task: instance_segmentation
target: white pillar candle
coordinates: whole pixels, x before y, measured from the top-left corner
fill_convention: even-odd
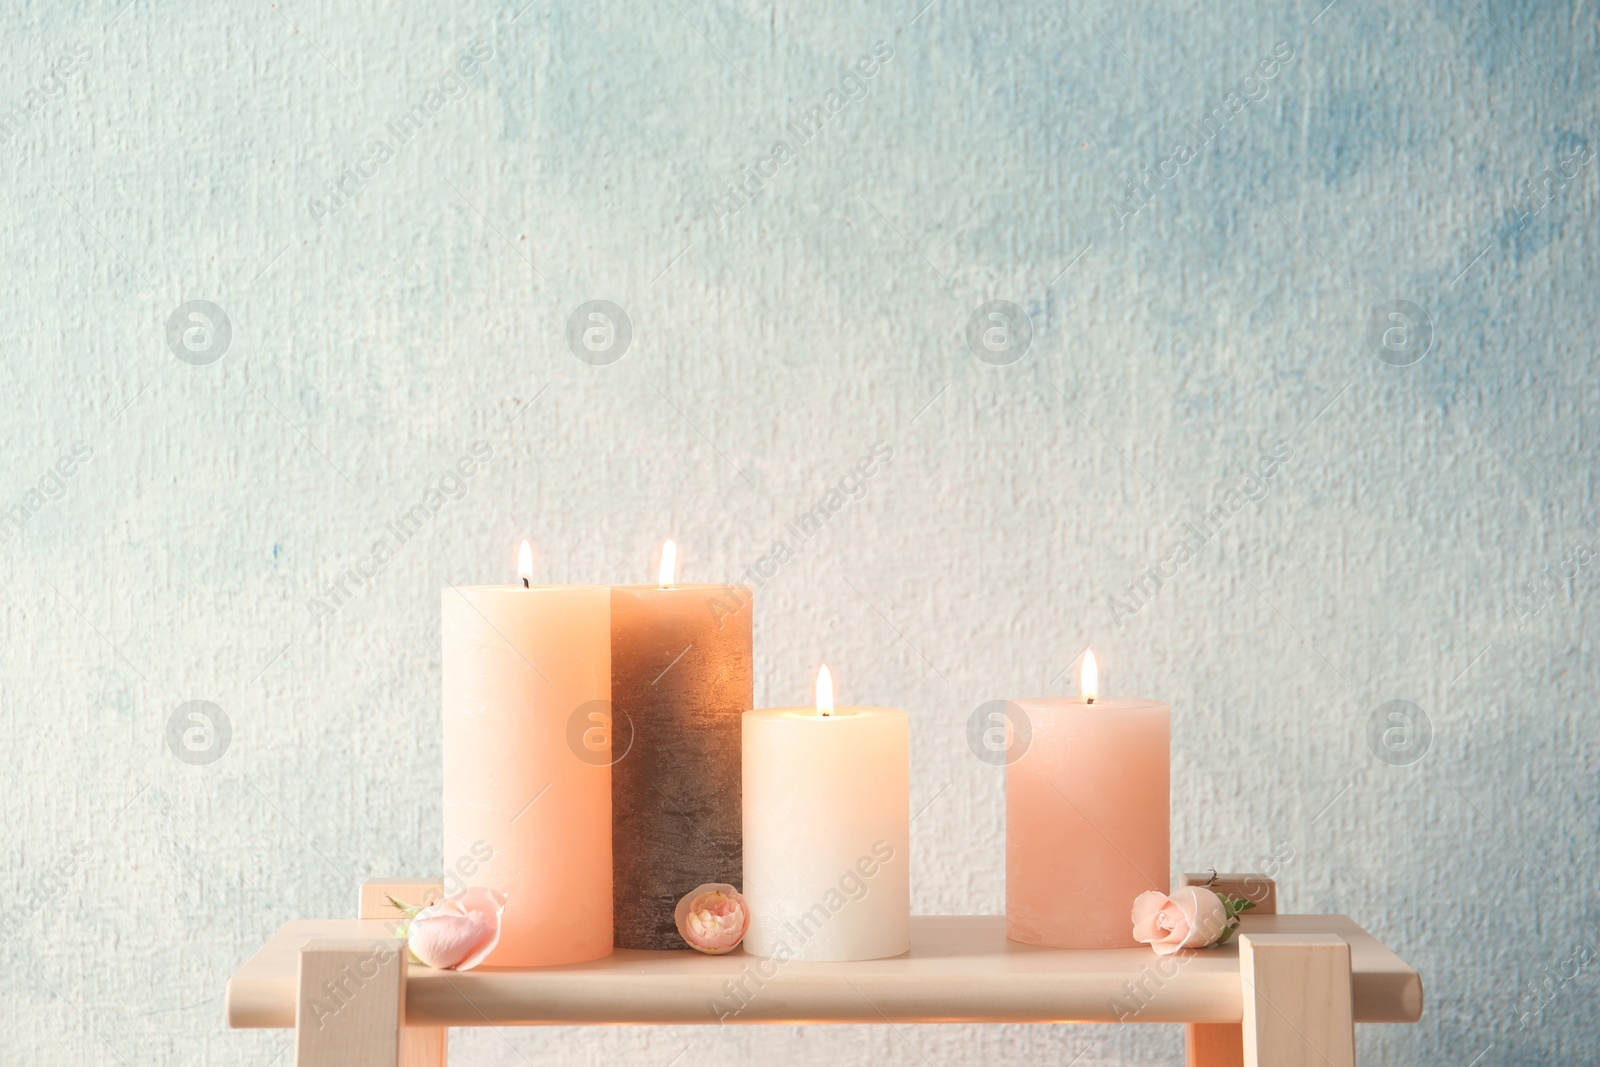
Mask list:
[[[824,667],[818,683],[818,703],[813,707],[762,709],[745,713],[742,731],[743,754],[744,896],[751,912],[744,948],[754,955],[784,960],[831,961],[864,960],[900,955],[909,949],[909,720],[906,711],[891,708],[832,706],[831,682]]]
[[[441,600],[444,854],[447,878],[462,886],[484,886],[506,894],[502,936],[486,965],[516,967],[580,962],[608,955],[612,949],[612,880],[610,740],[610,589],[604,586],[529,586],[512,584],[444,589]],[[526,543],[520,569],[525,579],[532,569]]]

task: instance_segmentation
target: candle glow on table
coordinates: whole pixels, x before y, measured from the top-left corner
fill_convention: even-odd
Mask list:
[[[897,708],[834,706],[831,675],[825,667],[819,673],[815,706],[754,710],[743,716],[744,895],[751,914],[744,947],[750,954],[781,960],[839,961],[877,959],[901,954],[909,950],[909,716]]]
[[[519,967],[579,962],[607,956],[612,950],[611,787],[609,759],[585,760],[574,754],[571,724],[610,707],[610,590],[603,586],[533,586],[531,546],[525,540],[519,552],[518,584],[446,588],[441,598],[444,856],[446,885],[489,887],[507,895],[501,938],[485,965]]]
[[[677,546],[670,539],[664,544],[656,584],[612,587],[610,626],[614,761],[611,774],[615,946],[625,949],[683,949],[674,914],[678,899],[704,883],[739,884],[743,879],[740,767],[740,721],[753,700],[752,599],[748,586],[676,584]]]
[[[1147,890],[1169,891],[1170,883],[1170,708],[1161,701],[1099,698],[1097,666],[1091,652],[1085,652],[1079,697],[1010,700],[1007,717],[1024,717],[1032,733],[1027,748],[1006,770],[1007,937],[1020,942],[1060,948],[1133,948],[1131,913],[1134,897]]]

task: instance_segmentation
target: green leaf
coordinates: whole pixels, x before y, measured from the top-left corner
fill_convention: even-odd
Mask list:
[[[1226,914],[1230,920],[1236,920],[1240,914],[1256,907],[1256,903],[1246,898],[1238,898],[1223,894],[1217,894],[1223,904]]]
[[[391,895],[386,898],[390,904],[392,906],[403,913],[409,918],[414,918],[423,908],[420,906],[409,905],[399,901]]]

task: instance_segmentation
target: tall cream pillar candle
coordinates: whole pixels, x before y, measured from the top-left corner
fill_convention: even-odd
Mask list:
[[[442,592],[443,823],[445,869],[463,885],[488,887],[507,895],[501,938],[485,965],[519,967],[579,962],[607,956],[612,950],[611,787],[608,751],[595,759],[590,750],[609,745],[610,651],[610,588],[603,586],[529,586],[450,587]],[[524,545],[524,582],[532,559]]]
[[[1149,700],[1095,698],[1093,653],[1085,653],[1084,697],[1010,700],[1013,738],[1024,720],[1030,733],[1027,749],[1006,768],[1007,937],[1018,942],[1061,948],[1133,948],[1131,913],[1134,897],[1147,890],[1169,891],[1170,787],[1170,713],[1168,703]]]
[[[751,954],[783,960],[833,961],[866,960],[898,955],[909,950],[909,720],[905,710],[871,707],[833,707],[831,681],[823,668],[816,707],[748,711],[743,720],[744,895],[751,914],[744,947]]]

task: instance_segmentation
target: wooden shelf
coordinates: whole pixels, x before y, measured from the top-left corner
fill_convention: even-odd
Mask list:
[[[745,1007],[722,1021],[732,1023],[1115,1022],[1120,1008],[1138,1009],[1127,1021],[1154,1023],[1241,1023],[1246,1013],[1237,943],[1176,957],[1159,957],[1147,948],[1100,951],[1048,950],[1007,941],[1001,916],[926,916],[912,918],[911,952],[899,957],[869,962],[777,964],[738,952],[726,956],[622,950],[593,963],[524,970],[436,971],[412,964],[404,979],[405,1027],[570,1024],[714,1024],[713,1001],[730,1011],[739,1006],[727,983],[745,982]],[[1420,975],[1350,919],[1342,916],[1246,915],[1240,932],[1246,935],[1333,935],[1349,944],[1351,1014],[1356,1022],[1417,1022],[1422,1012]],[[392,936],[393,923],[373,919],[288,922],[227,984],[227,1021],[232,1027],[294,1027],[301,948],[309,942],[324,939],[377,941]],[[1143,986],[1144,1007],[1131,991]]]

